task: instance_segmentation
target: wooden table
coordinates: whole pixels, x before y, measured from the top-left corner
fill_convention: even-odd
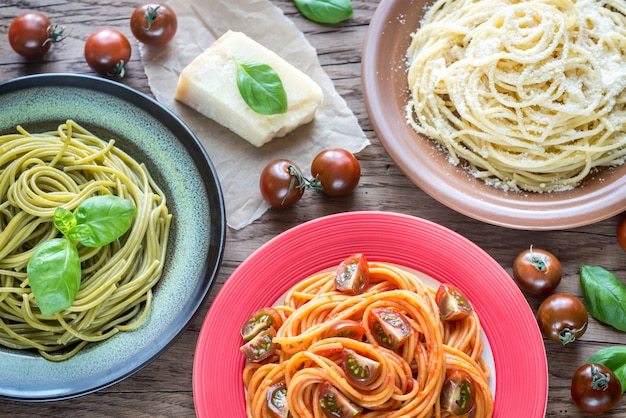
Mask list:
[[[378,4],[375,0],[353,0],[354,17],[344,24],[334,27],[314,24],[303,19],[290,1],[273,0],[298,26],[317,50],[321,63],[356,116],[373,144],[358,155],[362,168],[362,180],[354,195],[346,199],[324,199],[308,194],[295,208],[284,211],[270,211],[251,225],[239,231],[229,230],[223,264],[208,302],[175,344],[155,361],[131,377],[107,389],[71,400],[45,403],[26,403],[0,400],[0,415],[18,417],[53,417],[80,416],[103,417],[142,416],[190,417],[195,415],[192,388],[192,370],[195,346],[203,319],[213,298],[236,267],[255,250],[274,236],[300,223],[333,213],[363,209],[401,212],[434,221],[463,235],[484,249],[510,273],[516,255],[531,244],[554,252],[563,264],[564,276],[558,291],[571,293],[582,299],[578,271],[581,263],[601,265],[621,277],[626,277],[626,255],[616,243],[615,230],[619,216],[591,225],[563,231],[538,232],[507,229],[480,222],[453,211],[431,198],[407,179],[387,154],[374,133],[365,108],[360,83],[361,49],[369,22]],[[77,73],[94,74],[84,62],[82,49],[87,36],[97,28],[107,26],[118,28],[129,37],[135,51],[122,83],[151,95],[134,39],[128,26],[129,15],[138,2],[119,0],[22,0],[0,3],[0,42],[6,42],[8,27],[13,17],[24,11],[37,10],[44,12],[56,23],[71,27],[69,38],[49,53],[44,62],[27,63],[18,55],[10,53],[0,56],[0,81],[28,74],[63,71]],[[600,348],[626,343],[626,335],[592,320],[582,340],[564,347],[552,341],[545,341],[549,370],[548,417],[583,417],[570,398],[570,378],[575,369]],[[626,417],[626,397],[620,403],[607,417]],[[542,298],[528,297],[529,306],[536,310]],[[230,402],[227,398],[214,402]],[[2,381],[0,364],[0,386]]]

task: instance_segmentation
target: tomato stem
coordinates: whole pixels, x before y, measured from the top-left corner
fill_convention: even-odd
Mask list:
[[[559,333],[559,339],[562,344],[565,345],[569,343],[574,342],[576,339],[576,334],[582,331],[586,328],[587,324],[588,323],[584,323],[580,328],[576,329],[573,330],[569,328],[565,328],[561,331]]]
[[[288,167],[289,173],[292,177],[288,190],[291,191],[295,187],[299,189],[311,189],[317,192],[321,192],[323,190],[323,186],[320,180],[316,178],[309,178],[305,177],[299,169],[294,165],[290,164]],[[288,194],[287,192],[285,199]]]
[[[541,271],[545,271],[547,267],[547,257],[538,255],[533,252],[533,246],[531,245],[529,250],[531,257],[530,263],[538,270]]]
[[[44,41],[42,45],[46,45],[48,43],[56,43],[60,42],[65,39],[68,35],[62,36],[65,30],[64,26],[59,27],[58,25],[54,25],[50,24],[47,29],[48,38]]]
[[[148,7],[146,12],[144,16],[147,24],[146,30],[149,30],[157,18],[158,16],[158,9],[161,7],[158,5],[155,7]]]
[[[593,390],[604,390],[608,385],[610,380],[610,376],[608,373],[604,374],[598,369],[598,367],[593,364],[591,364],[592,381],[591,385]]]

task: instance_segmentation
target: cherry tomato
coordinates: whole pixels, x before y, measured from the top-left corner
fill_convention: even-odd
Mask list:
[[[365,333],[365,329],[359,322],[352,320],[340,320],[332,325],[325,333],[325,338],[341,337],[353,339],[361,342]]]
[[[409,323],[407,318],[400,312],[394,309],[385,307],[378,307],[373,309],[368,320],[368,325],[376,342],[382,346],[392,350],[397,350],[408,338],[412,334],[413,330]]]
[[[599,363],[587,363],[578,368],[573,375],[571,383],[571,393],[572,399],[578,408],[585,413],[598,414],[606,412],[613,408],[621,398],[622,392],[621,383],[613,372],[605,366]]]
[[[64,39],[63,34],[64,28],[53,25],[47,16],[39,12],[25,12],[16,17],[12,22],[9,28],[8,34],[9,42],[14,51],[28,59],[41,59],[49,50],[52,44],[60,41]]]
[[[242,346],[240,348],[245,357],[252,362],[261,362],[273,354],[276,350],[276,346],[272,339],[276,336],[276,332],[273,327],[261,331],[253,338]]]
[[[546,250],[538,249],[532,247],[521,252],[517,257],[513,264],[513,278],[520,288],[523,291],[533,295],[545,295],[555,290],[561,281],[562,275],[562,267],[560,262],[556,256]]]
[[[278,418],[288,418],[287,390],[285,383],[281,383],[276,384],[272,385],[268,390],[266,396],[267,405],[273,417]]]
[[[272,161],[265,167],[260,176],[260,180],[259,184],[261,193],[263,197],[272,207],[279,208],[285,208],[295,205],[301,198],[305,189],[305,184],[302,179],[301,171],[293,162],[283,159],[278,159]]]
[[[466,296],[459,288],[448,284],[441,284],[438,289],[436,295],[436,303],[438,304],[441,319],[445,321],[452,321],[464,319],[468,317],[473,312],[473,308]]]
[[[616,234],[617,240],[621,248],[625,251],[626,251],[626,216],[624,216],[619,222],[617,226]]]
[[[474,381],[467,371],[458,368],[454,368],[447,371],[446,378],[440,396],[441,409],[447,411],[456,416],[462,416],[471,411],[475,404],[475,395],[476,393]]]
[[[348,418],[357,416],[362,412],[362,408],[354,404],[344,395],[327,381],[320,386],[319,401],[320,407],[327,417],[334,418]]]
[[[344,348],[342,355],[342,364],[348,380],[358,385],[367,385],[376,379],[380,364],[381,363],[360,354],[350,349]]]
[[[177,18],[175,12],[169,5],[161,3],[147,3],[137,7],[131,15],[130,22],[130,27],[133,34],[139,41],[147,45],[156,46],[161,46],[167,44],[174,36],[177,30]]]
[[[241,334],[244,341],[249,341],[261,331],[273,327],[277,331],[283,323],[282,317],[278,311],[271,307],[265,307],[260,309],[251,315],[242,326],[241,330]]]
[[[357,294],[362,294],[367,288],[369,284],[369,269],[367,261],[363,254],[353,254],[348,257],[338,266],[334,281],[334,285],[336,290],[356,295]]]
[[[89,66],[95,71],[102,75],[113,77],[123,78],[125,74],[126,66],[130,59],[131,55],[131,46],[129,41],[124,34],[115,29],[109,28],[105,28],[92,33],[88,38],[85,44],[84,51],[85,58]]]
[[[311,175],[322,183],[322,192],[329,196],[344,196],[352,192],[359,183],[361,172],[359,163],[352,153],[344,149],[338,148],[322,150],[313,160],[311,166]]]
[[[549,296],[542,302],[538,309],[537,316],[539,327],[543,335],[550,340],[559,341],[564,345],[574,341],[582,336],[586,331],[588,320],[588,313],[586,307],[580,300],[573,296],[568,294],[557,293]]]

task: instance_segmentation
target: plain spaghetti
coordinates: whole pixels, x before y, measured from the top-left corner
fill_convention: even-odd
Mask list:
[[[408,81],[411,97],[407,110],[408,121],[416,131],[433,139],[445,149],[452,164],[465,164],[473,175],[506,190],[523,190],[537,192],[568,190],[577,186],[595,167],[623,165],[626,154],[626,4],[621,0],[438,0],[427,12],[419,29],[414,33],[408,53]]]
[[[121,331],[127,331],[139,325],[147,317],[152,299],[152,289],[161,278],[171,219],[165,197],[144,166],[116,147],[113,140],[106,142],[70,120],[55,131],[31,134],[20,126],[17,133],[0,136],[0,345],[14,349],[35,349],[45,358],[56,361],[68,359],[90,342],[102,341]],[[29,286],[26,266],[38,244],[56,237],[58,233],[51,221],[55,210],[59,206],[72,210],[89,198],[97,195],[115,195],[132,201],[137,209],[136,217],[126,235],[103,247],[79,247],[82,271],[81,284],[73,304],[65,311],[46,317],[41,314]]]
[[[243,371],[248,417],[288,416],[293,417],[357,416],[368,417],[449,417],[469,414],[479,418],[492,417],[493,397],[488,384],[490,370],[483,358],[484,344],[478,317],[459,289],[446,285],[433,289],[425,285],[418,276],[401,267],[379,262],[367,262],[362,254],[348,257],[336,270],[320,272],[298,283],[290,289],[283,304],[256,312],[242,327],[242,336],[246,342],[241,349],[249,360]]]

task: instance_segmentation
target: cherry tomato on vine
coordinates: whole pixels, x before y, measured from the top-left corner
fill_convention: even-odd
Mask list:
[[[109,28],[105,28],[96,31],[89,36],[85,44],[84,51],[85,58],[89,66],[95,71],[102,75],[113,77],[123,78],[126,70],[126,66],[130,59],[131,55],[131,46],[129,41],[125,35],[115,29]]]
[[[48,17],[42,13],[38,12],[25,12],[16,17],[12,22],[9,28],[8,34],[9,42],[14,51],[28,59],[41,59],[49,50],[52,44],[63,40],[64,27],[60,27],[53,25]]]
[[[514,261],[513,266],[513,278],[520,288],[523,291],[533,295],[545,295],[555,290],[561,281],[562,275],[562,267],[560,262],[556,256],[548,251],[540,249],[534,248],[531,245],[530,248],[521,252]]]
[[[344,196],[352,192],[359,183],[361,172],[359,163],[352,153],[344,149],[338,148],[322,150],[313,160],[311,166],[311,173],[313,177],[318,179],[322,185],[322,192],[329,196]]]
[[[463,292],[457,287],[447,284],[442,283],[437,290],[435,299],[440,312],[440,316],[443,321],[452,321],[466,319],[473,311],[473,307]]]
[[[161,3],[147,3],[137,7],[131,14],[130,23],[130,27],[133,34],[139,41],[147,45],[156,46],[161,46],[167,44],[174,36],[177,30],[177,17],[174,11],[169,5]]]
[[[579,299],[569,294],[557,293],[549,296],[542,302],[538,309],[537,315],[538,325],[544,337],[555,341],[559,341],[564,345],[574,341],[582,336],[586,331],[588,320],[588,313],[586,307]]]
[[[578,408],[585,413],[598,414],[606,412],[613,408],[620,400],[622,393],[621,383],[613,372],[605,366],[599,363],[588,363],[579,367],[573,375],[571,383],[571,393],[572,399]]]
[[[300,169],[291,161],[283,159],[276,159],[267,164],[260,176],[260,180],[259,184],[261,193],[263,197],[272,207],[279,208],[285,208],[295,205],[301,198],[306,187],[302,177]]]
[[[474,381],[468,372],[462,369],[457,368],[453,368],[447,371],[446,375],[446,379],[442,388],[440,396],[441,409],[447,411],[456,416],[463,416],[471,411],[475,404],[475,399],[476,391]]]
[[[621,248],[625,251],[626,251],[626,216],[624,216],[619,222],[617,226],[616,234],[617,240]]]

